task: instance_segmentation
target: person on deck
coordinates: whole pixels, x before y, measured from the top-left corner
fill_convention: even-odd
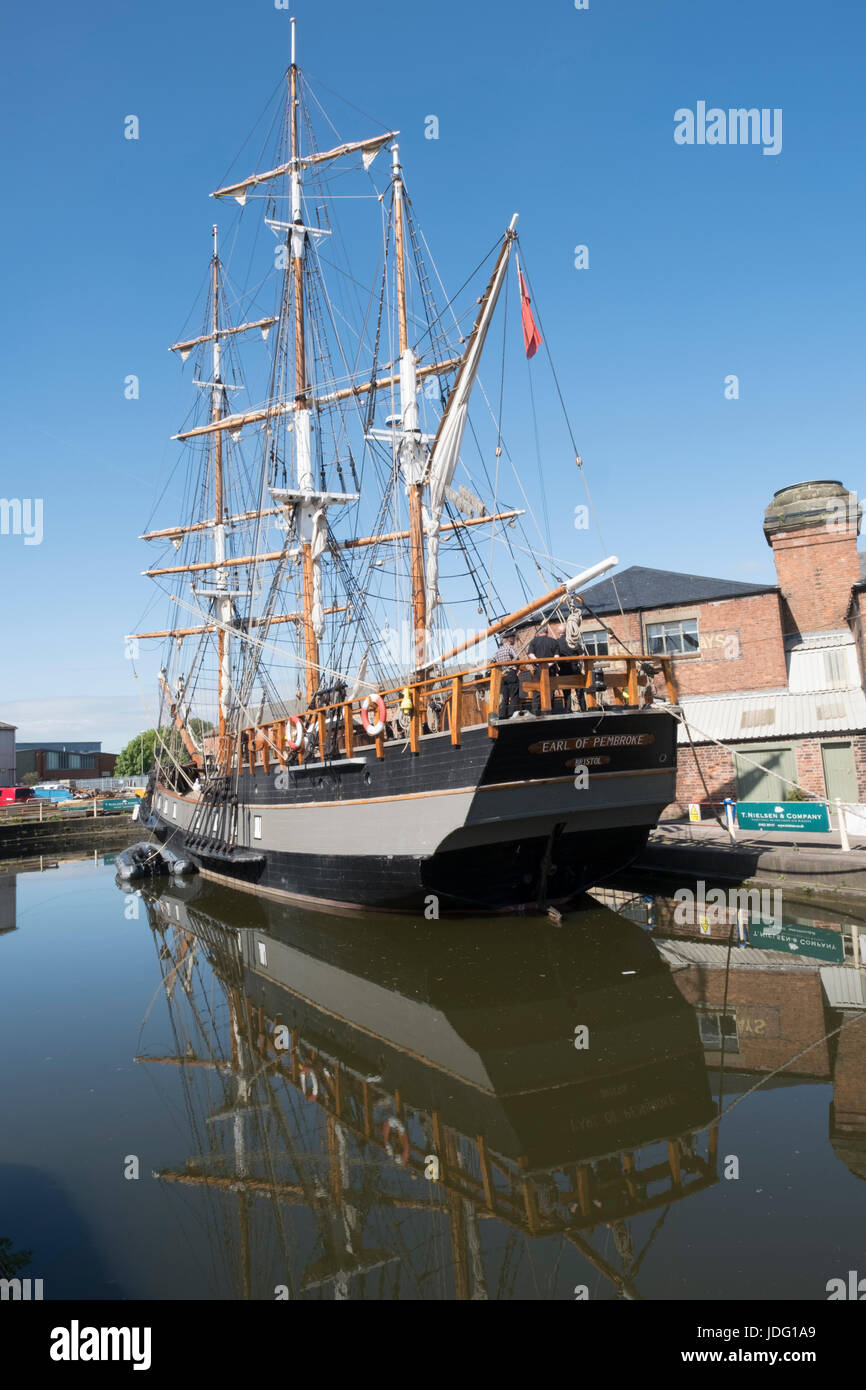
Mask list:
[[[492,658],[492,664],[502,666],[498,716],[500,720],[508,719],[519,712],[520,688],[518,668],[515,664],[519,659],[519,655],[513,643],[515,635],[512,630],[503,634],[502,640]]]
[[[584,664],[575,658],[581,655],[586,655],[586,648],[578,635],[574,646],[568,640],[568,628],[564,627],[558,643],[559,652],[565,658],[559,665],[560,673],[565,676],[572,676],[576,677],[584,675]],[[585,690],[578,689],[573,692],[576,697],[578,708],[582,711],[586,710]]]
[[[560,656],[560,640],[564,634],[564,623],[552,623],[539,629],[529,644],[527,655],[537,660]],[[542,712],[540,690],[536,690],[532,692],[531,714],[538,715]],[[558,674],[559,668],[556,662],[544,660],[552,679]],[[559,697],[558,692],[552,697],[552,704],[558,707]],[[536,668],[536,677],[540,676],[541,666]],[[551,709],[544,709],[545,714],[551,713]]]

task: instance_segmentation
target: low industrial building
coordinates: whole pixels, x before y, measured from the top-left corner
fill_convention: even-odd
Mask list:
[[[17,745],[18,776],[21,780],[28,774],[35,773],[39,782],[86,782],[112,776],[117,758],[116,754],[102,753],[101,742],[68,742],[36,743],[24,742]]]

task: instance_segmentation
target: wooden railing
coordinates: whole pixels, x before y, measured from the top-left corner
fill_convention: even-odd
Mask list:
[[[289,716],[244,728],[240,736],[240,766],[251,772],[321,761],[333,758],[353,758],[356,748],[375,746],[377,758],[384,758],[386,741],[395,721],[400,720],[400,740],[408,739],[410,750],[416,754],[425,732],[449,732],[452,745],[460,747],[465,729],[487,723],[489,738],[498,737],[497,723],[490,717],[498,714],[503,672],[507,667],[519,669],[521,702],[537,693],[542,713],[551,713],[556,696],[568,709],[572,691],[582,691],[586,709],[597,709],[602,692],[593,679],[597,667],[604,673],[604,694],[615,707],[643,708],[654,702],[654,676],[663,676],[667,700],[674,705],[679,697],[670,659],[640,655],[609,656],[576,655],[480,666],[456,673],[436,675],[370,694],[369,723],[378,723],[376,695],[380,697],[386,709],[386,728],[376,735],[368,734],[362,720],[364,696],[310,709],[297,716]],[[298,750],[290,747],[288,727],[297,718],[304,732]],[[554,671],[558,665],[572,666],[572,671]],[[579,663],[583,671],[573,674],[573,663]],[[311,749],[307,744],[311,733],[315,734]],[[235,760],[233,752],[222,767]],[[653,668],[650,676],[643,667]]]

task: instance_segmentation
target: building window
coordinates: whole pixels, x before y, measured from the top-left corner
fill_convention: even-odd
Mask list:
[[[738,1052],[738,1033],[736,1015],[728,1013],[723,1015],[720,1011],[699,1011],[697,1015],[701,1040],[704,1049],[710,1051],[724,1051],[728,1053]],[[724,1038],[724,1049],[721,1047]]]
[[[253,816],[253,835],[255,839],[262,839],[262,821],[261,816]]]
[[[670,622],[647,624],[646,631],[649,655],[684,654],[698,653],[699,648],[697,619],[684,619]]]
[[[587,653],[599,656],[605,656],[609,654],[608,635],[605,631],[581,631],[581,641]]]

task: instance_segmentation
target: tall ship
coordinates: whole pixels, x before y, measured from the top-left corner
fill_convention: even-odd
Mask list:
[[[182,508],[181,518],[144,534],[158,553],[146,572],[168,601],[168,626],[132,635],[165,643],[154,766],[141,817],[157,841],[211,879],[256,893],[327,908],[416,912],[508,910],[561,905],[633,860],[676,790],[676,692],[670,663],[632,651],[613,661],[582,652],[580,587],[616,566],[616,559],[562,561],[552,555],[543,479],[566,466],[577,485],[583,469],[541,328],[514,214],[487,253],[468,254],[469,273],[456,293],[446,292],[408,194],[396,130],[342,131],[327,112],[316,83],[297,66],[293,20],[291,63],[266,119],[258,173],[229,174],[211,196],[232,215],[214,240],[198,321],[190,320],[171,350],[193,366],[194,407],[176,438],[183,450],[168,490]],[[575,660],[535,659],[525,649],[536,626],[562,618]],[[530,463],[540,414],[556,440]],[[505,636],[512,642],[511,658],[491,661]]]

